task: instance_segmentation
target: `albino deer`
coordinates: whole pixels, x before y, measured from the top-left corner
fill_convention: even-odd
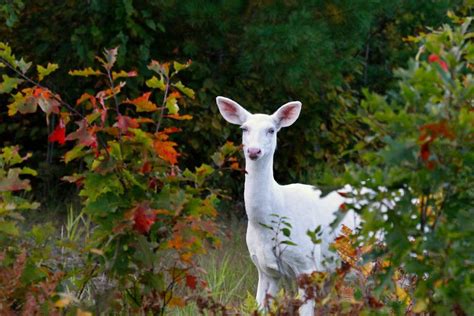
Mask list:
[[[216,101],[221,115],[230,123],[240,125],[243,132],[243,147],[246,163],[245,187],[244,191],[245,207],[248,218],[246,241],[251,258],[258,271],[258,285],[256,299],[260,307],[264,307],[267,294],[274,296],[278,290],[278,280],[282,277],[295,278],[302,274],[335,268],[322,265],[324,258],[334,256],[329,247],[337,233],[331,229],[330,224],[335,220],[335,213],[346,199],[335,191],[322,197],[320,191],[311,185],[298,184],[280,185],[273,178],[273,158],[277,143],[277,132],[283,127],[287,127],[293,124],[300,114],[301,103],[297,101],[287,103],[281,107],[272,115],[250,113],[233,100],[223,97],[217,97]],[[270,224],[273,214],[286,218],[292,227],[290,240],[298,246],[286,247],[279,258],[274,253],[274,232],[260,224]],[[322,228],[321,244],[314,245],[307,234],[307,230],[313,230],[319,226]],[[341,223],[353,229],[358,225],[358,217],[350,210]],[[314,303],[309,301],[300,308],[301,315],[313,315]]]

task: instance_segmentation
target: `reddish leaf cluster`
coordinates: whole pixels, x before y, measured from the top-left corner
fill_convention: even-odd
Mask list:
[[[449,69],[447,63],[443,60],[436,54],[432,54],[428,57],[428,61],[431,63],[435,63],[439,64],[442,69],[447,72],[448,72]]]
[[[454,133],[450,130],[446,121],[441,121],[441,122],[422,125],[420,128],[420,135],[419,140],[420,144],[420,157],[422,161],[426,163],[427,168],[431,170],[435,168],[436,165],[435,162],[430,160],[431,153],[430,148],[430,144],[440,137],[444,137],[450,139],[454,139]]]
[[[156,219],[156,215],[151,211],[147,205],[142,204],[132,209],[133,215],[133,221],[134,223],[133,228],[138,232],[142,234],[147,234],[150,230],[152,225],[155,223]]]

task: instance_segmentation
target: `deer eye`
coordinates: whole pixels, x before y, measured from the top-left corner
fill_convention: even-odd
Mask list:
[[[243,133],[248,132],[248,128],[244,126],[241,127],[242,132],[245,132]]]
[[[274,134],[275,133],[275,129],[273,128],[271,128],[266,131],[270,134]]]

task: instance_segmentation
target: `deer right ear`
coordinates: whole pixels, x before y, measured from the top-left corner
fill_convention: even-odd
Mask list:
[[[233,124],[242,125],[248,118],[251,114],[236,102],[228,98],[219,96],[215,99],[219,109],[222,116],[229,122]]]

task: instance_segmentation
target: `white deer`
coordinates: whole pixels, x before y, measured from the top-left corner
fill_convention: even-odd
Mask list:
[[[328,248],[337,235],[337,230],[332,230],[330,225],[335,219],[338,208],[345,202],[345,198],[335,191],[322,197],[321,191],[312,186],[298,183],[286,185],[279,185],[273,178],[273,158],[277,144],[277,132],[283,127],[287,127],[293,124],[300,114],[301,102],[295,101],[284,104],[272,115],[250,113],[236,102],[224,97],[217,97],[216,101],[221,115],[230,123],[240,125],[243,132],[243,147],[246,163],[245,187],[244,191],[245,207],[248,218],[246,241],[251,258],[258,271],[258,283],[256,299],[260,307],[264,308],[267,294],[274,296],[278,290],[278,280],[283,277],[296,279],[298,275],[335,268],[323,265],[324,258],[335,255]],[[286,247],[279,258],[275,255],[274,242],[275,233],[261,224],[269,225],[274,218],[276,214],[291,224],[291,241],[298,245]],[[307,230],[313,230],[319,226],[322,228],[322,242],[315,246],[307,234]],[[353,229],[359,224],[357,215],[351,211],[341,223]],[[314,315],[314,302],[309,301],[300,308],[300,315]],[[305,295],[300,288],[300,294]]]

